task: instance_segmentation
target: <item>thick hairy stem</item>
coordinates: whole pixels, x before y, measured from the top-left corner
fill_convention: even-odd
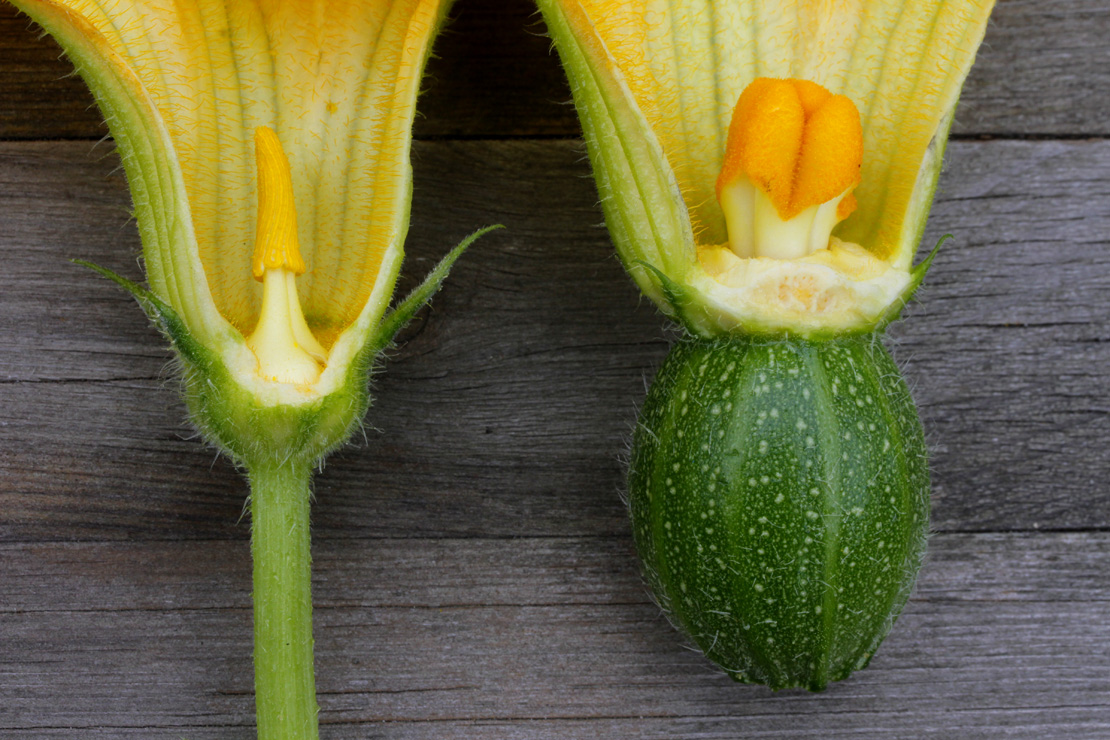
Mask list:
[[[251,466],[249,470],[251,494],[254,622],[254,655],[258,740],[318,740],[318,728],[313,659],[310,534],[309,523],[311,465],[304,463],[271,463]]]

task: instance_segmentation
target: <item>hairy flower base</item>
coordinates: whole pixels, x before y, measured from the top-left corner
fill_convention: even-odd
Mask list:
[[[308,390],[287,384],[267,382],[257,376],[257,360],[240,336],[229,344],[230,349],[218,353],[195,339],[175,310],[144,287],[88,262],[80,262],[119,284],[133,296],[172,343],[182,360],[185,396],[192,420],[209,440],[217,444],[238,462],[248,467],[280,461],[299,461],[314,464],[348,439],[369,406],[368,376],[379,355],[392,341],[395,335],[438,290],[454,263],[473,242],[500,225],[477,230],[452,250],[411,294],[372,328],[358,350],[337,359],[335,346],[320,382]]]

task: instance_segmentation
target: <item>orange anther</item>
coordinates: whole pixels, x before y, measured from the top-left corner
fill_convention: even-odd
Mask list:
[[[819,84],[807,80],[797,79],[781,81],[792,84],[799,97],[800,102],[807,117],[811,116],[832,97],[831,93]]]

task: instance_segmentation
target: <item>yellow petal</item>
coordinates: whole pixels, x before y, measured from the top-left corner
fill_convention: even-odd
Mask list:
[[[645,294],[665,308],[669,303],[662,284],[648,266],[673,274],[681,273],[698,260],[689,214],[674,174],[642,110],[636,106],[616,57],[609,53],[582,6],[575,4],[558,5],[556,0],[538,0],[565,65],[577,71],[569,77],[597,180],[607,224],[624,264]],[[604,20],[618,20],[623,8],[616,3],[613,9],[618,18],[603,16]]]

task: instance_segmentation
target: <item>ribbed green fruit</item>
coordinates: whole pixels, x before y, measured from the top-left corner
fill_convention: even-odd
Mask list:
[[[648,579],[661,605],[712,660],[738,681],[819,690],[867,664],[907,600],[924,554],[929,512],[929,476],[922,428],[906,385],[876,333],[824,341],[732,339],[682,341],[672,349],[651,388],[635,434],[630,479],[630,502],[636,543]]]

